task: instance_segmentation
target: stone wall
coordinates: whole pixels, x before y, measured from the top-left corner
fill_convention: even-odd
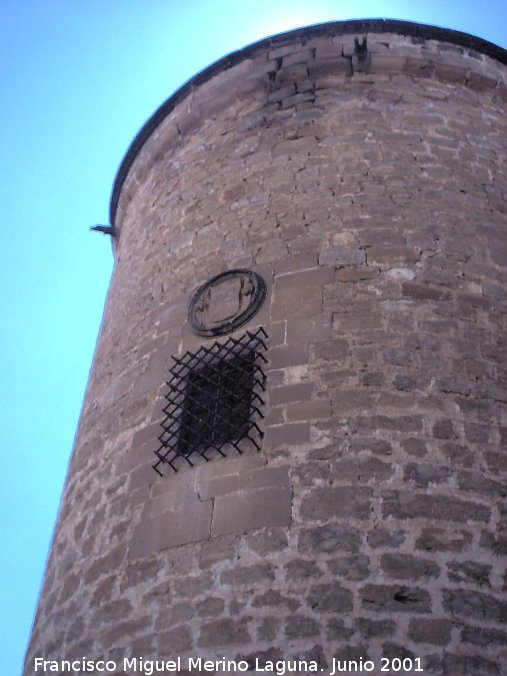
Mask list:
[[[141,148],[124,181],[116,213],[116,264],[27,658],[26,674],[33,673],[33,657],[119,659],[131,655],[171,659],[175,656],[313,658],[325,669],[336,658],[420,657],[428,674],[500,674],[507,660],[506,493],[507,450],[505,316],[507,294],[505,65],[482,54],[455,44],[388,33],[354,33],[313,37],[310,30],[259,45],[253,54],[196,86],[161,122]],[[239,267],[257,270],[269,285],[265,305],[246,327],[264,326],[269,336],[265,433],[261,453],[252,449],[159,478],[152,470],[170,357],[214,340],[195,337],[185,323],[188,300],[197,286],[219,272]]]

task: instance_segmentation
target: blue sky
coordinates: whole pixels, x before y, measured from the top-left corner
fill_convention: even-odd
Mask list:
[[[257,0],[250,2],[238,0],[4,0],[0,7],[0,128],[2,159],[0,242],[0,288],[3,307],[0,334],[0,446],[2,457],[0,504],[3,525],[0,552],[0,673],[5,676],[19,675],[33,615],[112,268],[112,256],[108,238],[88,231],[91,225],[108,222],[109,197],[116,170],[134,135],[159,104],[195,73],[227,53],[263,37],[311,23],[365,17],[399,18],[438,25],[472,33],[507,48],[507,4],[505,0],[404,2],[313,0]]]

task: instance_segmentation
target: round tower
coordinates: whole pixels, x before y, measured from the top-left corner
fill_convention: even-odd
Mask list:
[[[43,671],[39,659],[78,661],[69,668],[79,674],[85,661],[113,673],[141,673],[150,659],[185,674],[206,670],[203,660],[235,660],[234,666],[216,662],[214,672],[265,668],[277,663],[303,671],[393,673],[500,674],[507,663],[506,520],[505,306],[507,297],[506,154],[507,51],[477,38],[449,30],[397,21],[367,20],[316,25],[269,38],[228,56],[197,75],[159,108],[134,140],[118,171],[111,202],[115,268],[25,665],[25,675]]]

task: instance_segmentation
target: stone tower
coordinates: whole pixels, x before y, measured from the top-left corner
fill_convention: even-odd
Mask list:
[[[395,21],[370,20],[318,25],[269,38],[222,59],[192,79],[160,107],[135,138],[120,167],[111,199],[115,268],[27,657],[25,674],[35,673],[35,660],[109,660],[112,673],[142,673],[140,659],[181,660],[181,673],[197,672],[187,658],[235,659],[239,670],[281,659],[299,659],[327,673],[335,660],[363,663],[363,672],[386,673],[501,674],[507,665],[506,512],[505,318],[507,270],[506,206],[506,51],[482,40],[449,30]]]

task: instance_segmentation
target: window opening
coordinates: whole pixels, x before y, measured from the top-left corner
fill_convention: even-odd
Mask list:
[[[262,366],[267,362],[265,355],[267,334],[262,327],[255,332],[248,331],[239,338],[230,337],[223,343],[217,341],[210,346],[203,346],[195,353],[187,352],[181,357],[172,357],[174,363],[169,370],[168,391],[163,412],[165,416],[161,424],[163,431],[159,437],[160,445],[156,452],[157,461],[153,467],[158,474],[162,475],[161,466],[166,462],[175,472],[178,459],[183,458],[192,467],[196,454],[208,462],[214,451],[226,458],[226,446],[230,445],[242,454],[240,442],[246,438],[259,450],[263,433],[258,424],[264,416],[261,409],[264,403],[261,395],[264,391],[266,377]]]

